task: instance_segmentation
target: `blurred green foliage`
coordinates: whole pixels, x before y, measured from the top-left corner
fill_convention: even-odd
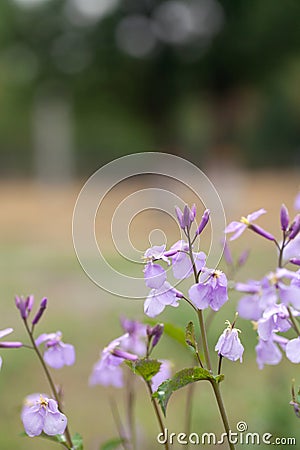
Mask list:
[[[232,160],[251,166],[293,164],[299,163],[300,113],[300,99],[298,85],[300,73],[300,3],[296,0],[245,0],[241,2],[230,0],[125,0],[119,1],[91,0],[1,0],[0,5],[0,165],[2,173],[33,173],[33,157],[32,115],[36,99],[41,91],[54,92],[58,96],[63,95],[71,105],[74,124],[74,158],[77,172],[84,174],[115,157],[132,152],[160,150],[183,155],[196,162]]]

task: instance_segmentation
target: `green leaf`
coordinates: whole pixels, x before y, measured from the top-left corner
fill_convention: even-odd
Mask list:
[[[185,337],[185,333],[183,329],[170,323],[164,323],[164,334],[165,334],[171,338],[185,347],[186,347]],[[145,322],[153,326],[157,324],[156,320],[148,319]]]
[[[218,383],[224,379],[224,375],[213,376],[210,372],[205,369],[198,367],[190,368],[184,369],[178,372],[171,378],[165,381],[159,386],[157,390],[153,395],[154,398],[157,398],[163,413],[166,417],[166,410],[168,402],[172,394],[176,391],[188,385],[188,384],[203,380],[214,381]]]
[[[198,348],[197,343],[195,337],[194,325],[192,321],[190,321],[186,327],[185,336],[185,340],[186,344],[190,346],[195,349],[196,353],[198,350]]]
[[[45,434],[43,431],[38,437],[58,443],[66,443],[66,439],[64,435],[54,435],[52,436]],[[22,437],[29,437],[25,431],[19,434]],[[78,448],[78,450],[83,450],[80,448]],[[77,447],[74,448],[77,450]]]
[[[101,445],[100,450],[114,450],[118,448],[124,441],[125,440],[120,438],[116,438],[108,441]]]
[[[142,358],[143,359],[139,359],[136,361],[127,361],[127,364],[131,369],[134,373],[139,375],[147,382],[149,382],[152,378],[155,375],[159,372],[161,364],[161,362],[157,361],[159,360]]]
[[[76,434],[72,437],[73,449],[76,450],[83,450],[83,440],[82,436],[78,433],[74,433]]]

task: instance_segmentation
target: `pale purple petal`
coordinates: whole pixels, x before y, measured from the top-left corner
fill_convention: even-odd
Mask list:
[[[172,365],[170,361],[166,360],[159,360],[161,363],[160,369],[158,373],[152,377],[151,382],[151,386],[152,392],[154,392],[158,389],[159,385],[171,377],[171,367]]]
[[[189,296],[194,305],[199,309],[206,309],[209,305],[209,294],[212,288],[208,285],[200,284],[194,284],[189,290]]]
[[[61,343],[62,353],[63,351],[63,357],[65,365],[69,366],[74,364],[75,362],[75,350],[73,345]]]
[[[238,333],[237,329],[233,328],[234,329],[228,328],[222,333],[214,349],[219,352],[217,353],[228,359],[233,361],[237,361],[239,359],[242,363],[242,357],[244,350],[244,348],[239,339]]]
[[[294,209],[297,211],[300,211],[300,192],[299,192],[295,199],[294,205]]]
[[[294,363],[300,363],[300,337],[298,337],[298,338],[290,340],[287,344],[286,347],[286,355],[289,360]]]
[[[144,271],[144,275],[147,288],[148,287],[157,289],[161,287],[162,285],[166,280],[166,272],[160,265],[156,264],[148,263],[145,268]]]
[[[0,370],[1,370],[3,362],[2,358],[1,357],[0,355]]]
[[[0,338],[2,338],[8,335],[13,332],[13,328],[5,328],[7,329],[0,330]]]
[[[235,221],[233,221],[228,225],[227,226],[224,231],[226,233],[230,233],[235,232],[240,229],[241,225],[244,225],[240,223],[242,222]]]
[[[255,220],[259,217],[267,212],[264,208],[260,209],[254,212],[249,214],[248,216],[247,214],[247,219],[250,223],[251,222]]]
[[[256,347],[257,358],[256,359],[259,369],[263,369],[264,365],[265,364],[272,365],[276,365],[280,362],[282,358],[282,354],[277,345],[270,339],[271,340],[267,341],[260,340],[258,345]]]
[[[235,240],[239,237],[240,237],[243,232],[247,229],[247,225],[243,224],[244,223],[239,223],[239,226],[236,231],[230,238],[229,240],[231,241]]]
[[[43,429],[44,421],[44,419],[42,415],[38,412],[27,409],[22,415],[22,419],[25,431],[26,432],[28,436],[32,437],[40,435]]]
[[[63,351],[61,347],[59,346],[53,346],[46,350],[44,354],[44,360],[46,364],[53,368],[58,369],[62,368],[65,365]]]
[[[67,424],[67,419],[65,415],[59,412],[53,413],[48,410],[47,414],[45,418],[43,430],[46,434],[51,436],[56,435],[63,434],[66,428]]]
[[[96,385],[111,386],[118,388],[122,388],[124,383],[123,382],[123,372],[120,366],[113,366],[105,365],[101,362],[95,364],[92,374],[89,379],[89,385],[94,386]]]
[[[249,295],[240,299],[239,303],[238,304],[237,311],[240,317],[244,318],[244,319],[256,321],[260,318],[262,314],[262,310],[260,307],[259,303],[258,296],[254,295]]]
[[[57,333],[42,333],[35,341],[36,345],[38,346],[45,342],[49,340],[52,340],[56,338],[57,337]]]
[[[158,315],[165,309],[165,305],[161,303],[160,302],[155,296],[148,296],[144,304],[144,312],[147,316],[152,318],[157,316]]]

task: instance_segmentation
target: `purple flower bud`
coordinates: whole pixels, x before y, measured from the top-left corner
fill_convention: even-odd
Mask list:
[[[233,265],[233,260],[229,247],[227,243],[226,239],[225,237],[223,242],[224,248],[224,256],[225,260],[228,265]]]
[[[33,320],[32,321],[32,325],[36,325],[38,323],[42,316],[46,308],[47,304],[47,298],[43,298],[40,304],[40,307]]]
[[[299,232],[300,230],[300,214],[297,214],[290,228],[289,238],[290,240],[295,238]]]
[[[272,241],[275,241],[275,237],[271,234],[262,228],[255,224],[250,224],[248,228],[265,238]]]
[[[134,355],[118,348],[116,348],[112,351],[112,355],[122,359],[125,360],[135,361],[139,358],[138,357],[137,355]]]
[[[183,226],[185,227],[189,227],[192,221],[191,218],[191,212],[188,206],[186,205],[185,205],[183,213]]]
[[[20,314],[23,320],[25,320],[27,317],[26,303],[22,297],[17,296],[16,295],[15,300],[16,305],[20,312]]]
[[[248,258],[250,252],[247,248],[240,256],[238,260],[238,264],[239,266],[243,266]]]
[[[292,258],[291,257],[290,262],[296,265],[300,266],[300,259],[296,258]]]
[[[153,337],[152,345],[152,349],[157,345],[163,333],[164,327],[164,325],[162,324],[158,324],[153,327],[147,327],[147,335],[151,338]]]
[[[21,342],[16,341],[12,341],[6,342],[2,341],[1,343],[0,341],[0,348],[19,348],[23,346],[23,343]]]
[[[280,216],[281,228],[284,232],[285,231],[288,229],[289,223],[289,215],[288,210],[284,204],[282,204],[280,212]]]
[[[211,210],[207,209],[205,210],[200,223],[198,228],[196,232],[196,235],[200,235],[203,230],[206,226],[209,220],[210,211]]]
[[[27,311],[28,315],[31,311],[34,303],[34,297],[35,296],[31,295],[27,297],[25,304]]]
[[[178,208],[176,205],[175,210],[179,224],[180,224],[181,228],[184,228],[183,223],[183,215],[179,207]]]

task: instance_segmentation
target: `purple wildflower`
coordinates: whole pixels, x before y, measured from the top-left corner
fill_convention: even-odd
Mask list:
[[[171,253],[172,264],[173,274],[176,279],[182,279],[187,278],[192,275],[193,271],[193,266],[189,254],[189,247],[188,243],[183,240],[179,240],[171,247],[169,253]],[[206,256],[204,252],[193,252],[194,262],[198,273],[205,265],[206,260]],[[172,255],[173,251],[175,253]]]
[[[0,348],[19,348],[23,346],[23,343],[18,341],[3,341],[1,342],[0,343]],[[8,335],[13,332],[13,329],[11,328],[5,328],[7,329],[0,330],[0,339]],[[1,356],[0,357],[0,370],[3,362]]]
[[[65,365],[69,366],[74,364],[75,360],[75,351],[74,346],[70,344],[66,344],[62,342],[62,334],[59,330],[58,332],[49,334],[45,333],[40,335],[35,341],[37,346],[42,345],[40,344],[45,343],[44,361],[51,367],[56,369],[60,369]]]
[[[252,222],[262,215],[266,213],[266,210],[262,209],[258,210],[246,216],[248,217],[242,217],[240,221],[239,222],[235,221],[231,222],[225,229],[225,233],[235,233],[231,236],[230,241],[237,239],[247,228],[252,226]],[[256,228],[258,229],[252,231],[260,232],[265,231],[258,227]]]
[[[153,327],[147,326],[147,335],[150,342],[151,339],[152,349],[158,344],[158,343],[163,333],[164,329],[164,324],[157,324]]]
[[[298,337],[296,338],[291,340],[287,343],[286,348],[286,355],[289,360],[294,363],[300,363],[300,337]]]
[[[152,289],[149,294],[144,304],[144,313],[150,317],[154,317],[160,314],[164,309],[167,305],[175,307],[179,306],[178,302],[178,298],[180,298],[180,293],[175,289],[166,281],[165,281],[161,287],[157,289]]]
[[[167,276],[166,277],[166,272],[160,265],[149,262],[145,267],[144,272],[144,276],[146,284],[146,286],[152,289],[157,289],[161,287],[162,285],[166,280]]]
[[[195,306],[199,309],[204,309],[210,307],[215,311],[219,310],[228,299],[227,288],[227,279],[225,275],[222,271],[218,270],[208,269],[204,269],[200,276],[199,283],[193,285],[189,290],[189,295],[191,300]]]
[[[258,321],[258,333],[259,337],[265,341],[269,340],[273,334],[273,332],[283,332],[288,331],[291,327],[289,320],[289,313],[286,307],[282,304],[275,304],[265,310],[262,317]]]
[[[152,392],[155,392],[161,384],[169,378],[171,377],[171,367],[172,365],[170,361],[166,360],[159,360],[161,363],[160,369],[158,373],[152,377],[151,382],[151,386]]]
[[[32,325],[36,325],[38,323],[42,316],[47,306],[47,298],[43,298],[40,304],[40,307],[35,316],[33,320],[32,321]]]
[[[89,384],[93,386],[98,384],[106,386],[110,385],[119,388],[123,386],[123,374],[122,370],[119,366],[122,364],[125,359],[135,360],[139,359],[137,355],[130,354],[126,353],[128,352],[122,351],[121,345],[128,340],[129,335],[127,333],[114,340],[106,347],[105,347],[101,353],[100,358],[94,366],[92,373],[89,380]]]
[[[65,415],[60,412],[56,401],[47,397],[45,394],[32,394],[26,398],[24,406],[21,415],[26,434],[31,437],[38,436],[43,432],[46,434],[51,436],[64,434],[67,424],[67,419]]]
[[[239,359],[242,363],[242,356],[244,351],[244,347],[241,343],[238,335],[240,331],[232,326],[229,321],[225,322],[229,325],[223,332],[219,338],[214,350],[218,351],[218,355],[220,355],[232,361],[236,361]]]
[[[19,309],[21,317],[23,320],[27,319],[28,316],[32,309],[34,301],[34,297],[31,295],[25,299],[21,296],[15,296],[15,303],[17,308]]]

